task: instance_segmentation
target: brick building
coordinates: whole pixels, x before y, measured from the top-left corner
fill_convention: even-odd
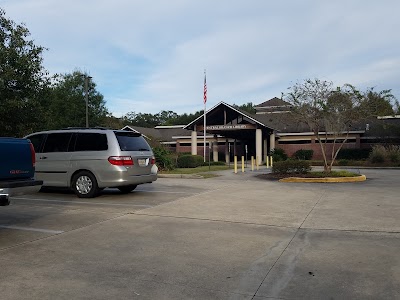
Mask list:
[[[313,159],[322,159],[321,148],[313,133],[303,124],[295,121],[290,114],[290,104],[278,98],[273,98],[267,101],[255,106],[256,114],[252,114],[240,110],[226,103],[221,102],[207,111],[206,118],[206,129],[204,134],[204,115],[186,125],[168,126],[158,126],[154,128],[132,127],[127,126],[123,129],[138,131],[149,137],[158,140],[169,147],[172,151],[203,155],[215,161],[232,161],[234,156],[245,156],[247,160],[252,156],[262,163],[274,148],[281,148],[291,157],[298,149],[310,149],[314,151]],[[351,148],[355,149],[370,148],[374,145],[383,143],[400,144],[400,116],[391,116],[372,119],[351,128],[343,148]],[[329,133],[322,133],[326,135],[323,141],[327,144],[328,154],[333,145],[333,136]],[[339,136],[337,141],[342,142],[346,135],[343,132],[343,136]]]

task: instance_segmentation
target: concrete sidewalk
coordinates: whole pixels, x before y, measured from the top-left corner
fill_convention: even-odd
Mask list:
[[[283,183],[255,178],[253,173],[235,174],[230,170],[219,173],[223,176],[203,180],[172,178],[160,178],[154,185],[155,189],[171,191],[185,187],[196,192],[178,197],[173,201],[153,207],[122,214],[95,224],[0,252],[0,267],[3,279],[0,283],[2,299],[220,299],[400,299],[400,202],[399,194],[400,170],[363,170],[369,180],[362,183]]]
[[[204,266],[209,276],[216,276],[217,286],[209,282],[203,287],[232,293],[224,299],[400,299],[400,258],[398,251],[400,244],[400,205],[398,189],[400,178],[400,170],[361,170],[367,175],[368,181],[359,183],[327,184],[282,183],[250,179],[255,173],[234,174],[229,170],[218,173],[224,176],[211,179],[217,184],[209,192],[136,213],[171,220],[181,218],[185,220],[184,228],[190,228],[190,220],[202,220],[196,226],[207,228],[205,233],[197,236],[200,244],[211,251],[205,259],[214,267],[224,262],[228,265],[209,269]],[[252,231],[264,230],[264,235],[256,238],[249,232],[243,235],[239,227]],[[203,252],[191,248],[198,264]],[[244,259],[241,263],[233,261],[239,257]],[[236,273],[231,270],[232,265],[236,265]],[[228,228],[238,233],[233,234]],[[198,278],[200,283],[205,278]],[[213,299],[221,297],[214,295]]]

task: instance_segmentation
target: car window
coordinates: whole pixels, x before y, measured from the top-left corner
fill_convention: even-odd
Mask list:
[[[47,153],[50,152],[66,152],[68,151],[68,147],[72,134],[73,133],[68,132],[66,133],[52,133],[48,134],[44,147],[43,152]]]
[[[151,149],[149,145],[144,138],[140,134],[132,132],[115,132],[121,151],[151,151]]]
[[[42,147],[45,136],[45,134],[36,134],[34,135],[28,137],[28,138],[31,142],[32,143],[36,153],[41,153],[42,151]]]
[[[106,134],[96,133],[77,133],[76,138],[75,148],[74,151],[103,151],[108,149],[107,137]]]

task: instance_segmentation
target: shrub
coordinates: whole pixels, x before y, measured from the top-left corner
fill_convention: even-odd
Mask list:
[[[375,147],[374,145],[370,154],[369,159],[372,163],[382,163],[385,161],[386,151],[385,147],[381,145],[376,145]]]
[[[272,172],[275,174],[304,174],[310,171],[311,169],[311,165],[309,161],[301,160],[288,160],[284,161],[279,161],[274,163],[272,168]]]
[[[203,165],[203,157],[199,155],[182,155],[177,158],[177,167],[182,168],[195,168]]]
[[[301,150],[297,150],[293,155],[293,157],[299,160],[311,160],[314,152],[311,148],[311,150],[299,149]]]
[[[191,152],[178,152],[177,155],[178,157],[182,156],[186,156],[191,155]]]
[[[171,170],[175,168],[175,164],[173,163],[172,154],[171,152],[164,147],[160,146],[156,146],[158,147],[153,147],[153,152],[155,156],[156,162],[157,165],[160,170]]]
[[[368,159],[371,152],[371,149],[341,149],[338,154],[336,159],[355,160],[364,160]]]
[[[341,166],[348,166],[350,162],[348,161],[350,160],[344,159],[340,159],[342,160],[338,160],[338,165]]]
[[[400,162],[400,146],[395,145],[391,145],[384,149],[386,149],[386,155],[389,161],[394,162]]]
[[[273,161],[276,162],[280,161],[284,161],[288,159],[288,157],[284,150],[280,148],[276,148],[271,151],[272,158],[273,156]]]

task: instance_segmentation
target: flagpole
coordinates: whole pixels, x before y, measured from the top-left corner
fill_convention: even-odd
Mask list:
[[[206,70],[204,70],[204,91],[203,95],[204,109],[204,129],[203,131],[204,135],[203,140],[204,138],[204,146],[203,144],[204,151],[203,149],[204,162],[206,162],[206,111],[207,93],[206,75]]]

